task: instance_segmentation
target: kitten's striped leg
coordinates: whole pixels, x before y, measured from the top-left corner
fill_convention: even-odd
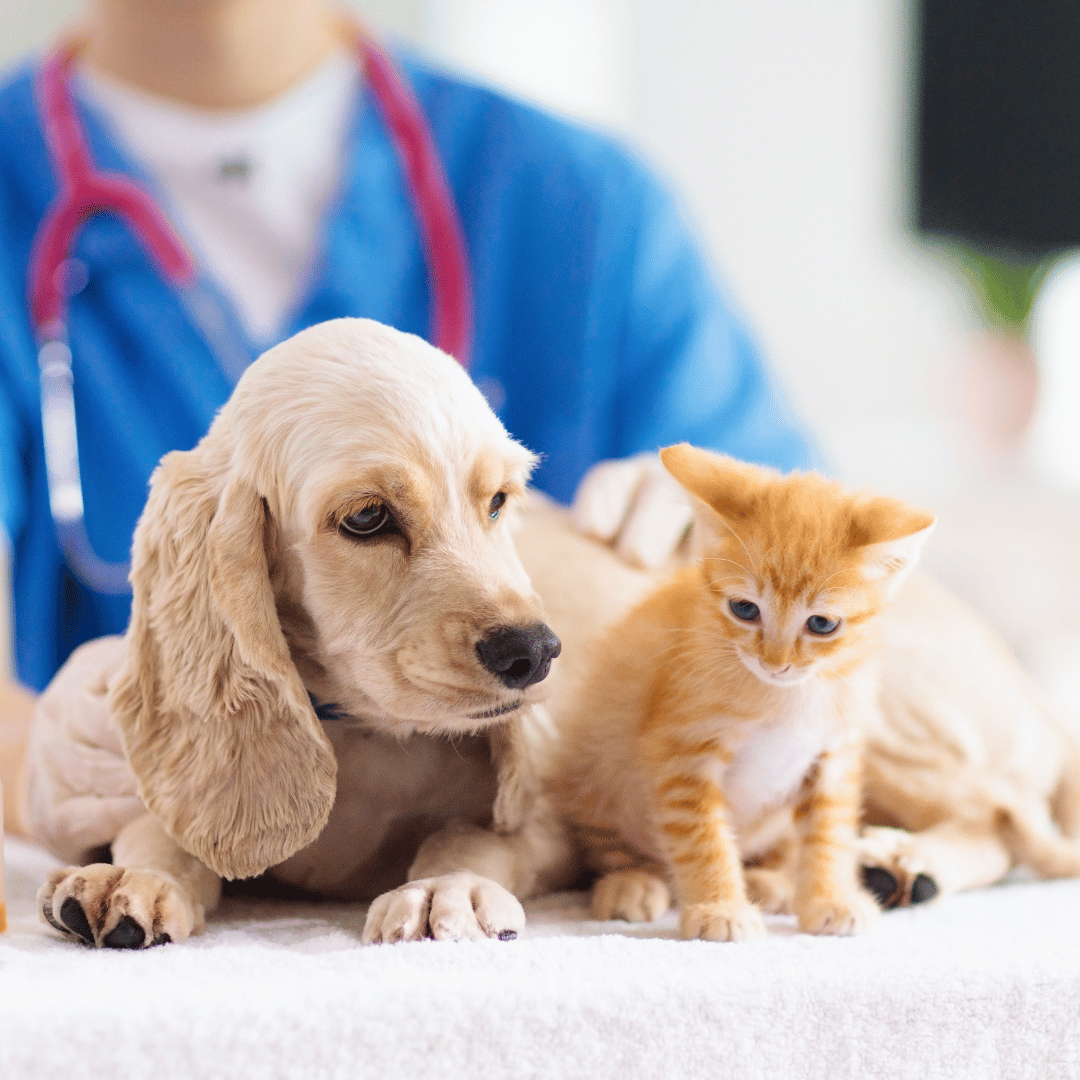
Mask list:
[[[721,789],[715,780],[696,771],[667,772],[659,778],[654,790],[655,822],[661,846],[671,868],[680,909],[680,931],[683,937],[720,941],[745,941],[763,936],[767,931],[760,911],[747,897],[740,855]]]
[[[862,746],[853,738],[844,744],[823,753],[804,785],[804,795],[796,810],[795,817],[801,839],[793,907],[801,930],[817,934],[850,934],[864,931],[878,915],[878,907],[871,896],[859,885],[855,847],[857,822],[860,809]]]

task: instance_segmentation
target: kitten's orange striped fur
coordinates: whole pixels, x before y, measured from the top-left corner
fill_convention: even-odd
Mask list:
[[[701,561],[678,572],[608,634],[584,687],[579,714],[567,732],[562,798],[594,868],[604,872],[593,893],[597,917],[654,918],[671,903],[666,881],[674,885],[684,937],[742,941],[765,933],[760,907],[794,910],[803,931],[851,934],[865,927],[877,912],[873,900],[858,884],[853,846],[860,801],[862,712],[878,706],[875,619],[912,565],[934,517],[890,499],[853,494],[813,473],[786,476],[682,444],[662,451],[664,465],[695,497]],[[778,841],[794,832],[789,874],[763,865],[744,872],[743,862],[777,850]]]

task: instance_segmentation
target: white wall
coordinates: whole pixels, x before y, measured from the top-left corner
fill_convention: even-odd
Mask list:
[[[708,0],[635,0],[634,134],[683,190],[769,355],[781,371],[804,415],[847,471],[859,472],[872,431],[881,456],[892,439],[935,426],[942,362],[966,322],[943,278],[905,231],[909,196],[907,58],[911,20],[910,3],[854,0],[715,2]]]
[[[625,131],[632,130],[631,81],[635,74],[630,64],[634,20],[627,0],[431,0],[423,39],[425,46],[447,66],[474,74],[517,95],[542,102],[548,107],[603,127]]]

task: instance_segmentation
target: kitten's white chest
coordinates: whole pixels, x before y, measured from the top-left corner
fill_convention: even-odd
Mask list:
[[[733,826],[741,833],[755,824],[764,812],[785,802],[795,794],[812,765],[825,748],[836,727],[836,708],[828,687],[810,684],[792,688],[785,696],[780,709],[752,727],[724,772],[722,786]]]

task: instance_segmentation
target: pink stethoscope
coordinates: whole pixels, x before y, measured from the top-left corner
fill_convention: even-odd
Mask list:
[[[129,564],[104,561],[95,553],[86,532],[73,391],[72,357],[66,325],[68,260],[77,231],[86,219],[101,212],[115,212],[142,239],[160,273],[177,292],[192,299],[186,306],[205,335],[220,323],[197,290],[195,267],[186,249],[148,193],[123,175],[98,171],[91,157],[69,89],[79,46],[67,41],[46,58],[36,83],[45,139],[60,186],[38,229],[31,254],[28,285],[30,311],[38,339],[43,432],[51,512],[64,558],[79,579],[101,593],[128,593]],[[367,34],[356,33],[358,58],[379,110],[393,138],[409,186],[427,262],[432,298],[432,342],[468,366],[472,325],[472,299],[468,257],[461,222],[429,127],[411,90],[386,55]],[[244,360],[222,359],[223,366],[235,383]]]

